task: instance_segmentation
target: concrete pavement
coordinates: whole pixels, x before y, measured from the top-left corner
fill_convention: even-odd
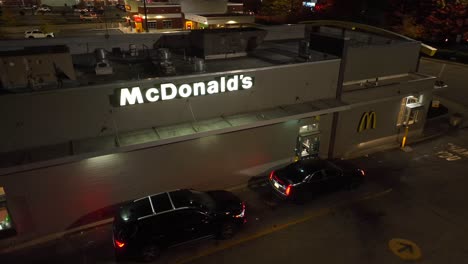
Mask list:
[[[449,86],[446,88],[435,90],[434,97],[440,99],[441,103],[448,107],[450,114],[457,113],[461,113],[464,118],[461,127],[468,127],[468,65],[464,64],[447,61],[425,58],[421,58],[419,71],[426,74],[437,76]]]
[[[421,248],[422,256],[421,263],[462,263],[468,256],[466,233],[468,229],[468,213],[465,206],[468,200],[464,190],[468,183],[468,178],[465,174],[468,157],[468,129],[450,131],[441,137],[411,145],[413,152],[404,152],[399,150],[383,151],[352,161],[367,170],[366,183],[354,192],[342,191],[314,198],[301,205],[278,201],[261,181],[236,189],[235,193],[248,202],[248,223],[234,239],[225,241],[210,240],[172,249],[164,253],[159,263],[237,263],[241,260],[245,263],[283,263],[289,261],[297,263],[311,262],[330,263],[399,263],[404,261],[389,250],[388,243],[392,238],[403,238],[411,240]],[[53,241],[0,256],[2,264],[14,260],[32,263],[113,263],[113,254],[110,225],[105,225],[84,231],[67,234]]]

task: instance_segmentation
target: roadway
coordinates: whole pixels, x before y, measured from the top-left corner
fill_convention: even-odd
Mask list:
[[[465,194],[468,178],[465,173],[468,156],[468,130],[455,130],[444,136],[434,140],[412,145],[412,151],[390,150],[354,160],[367,170],[366,183],[354,191],[344,190],[310,199],[300,205],[279,201],[269,191],[268,186],[261,182],[238,187],[232,190],[247,202],[248,223],[233,239],[224,241],[209,240],[174,248],[164,253],[157,263],[304,263],[308,262],[331,263],[403,263],[404,261],[389,249],[389,240],[396,238],[408,239],[420,247],[420,255],[415,247],[402,243],[395,249],[403,257],[416,257],[422,263],[461,263],[468,258],[468,212],[466,208],[468,198]],[[64,236],[57,240],[32,248],[15,251],[0,257],[1,263],[114,263],[110,224],[86,231]]]

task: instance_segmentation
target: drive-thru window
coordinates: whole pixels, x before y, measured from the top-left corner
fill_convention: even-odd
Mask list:
[[[309,125],[301,126],[299,129],[299,134],[297,139],[296,152],[296,156],[300,159],[313,158],[317,158],[319,153],[320,138],[319,123],[315,122]]]
[[[414,124],[418,122],[420,117],[420,112],[424,110],[423,103],[423,97],[422,95],[418,96],[412,96],[414,95],[402,98],[400,110],[397,123],[397,126],[405,125],[406,126]]]

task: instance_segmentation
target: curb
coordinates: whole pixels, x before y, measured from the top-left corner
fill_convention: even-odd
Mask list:
[[[468,67],[468,64],[446,60],[432,58],[426,57],[421,57],[422,60],[425,60],[435,62],[447,64],[450,64],[464,67]]]

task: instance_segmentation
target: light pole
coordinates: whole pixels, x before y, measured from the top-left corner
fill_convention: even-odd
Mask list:
[[[144,16],[145,22],[145,29],[148,34],[149,31],[147,19],[147,11],[146,4],[146,0],[143,0],[144,8],[144,12],[145,18]]]

